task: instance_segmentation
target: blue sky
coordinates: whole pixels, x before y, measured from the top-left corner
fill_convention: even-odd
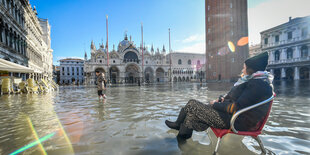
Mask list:
[[[106,24],[105,16],[109,15],[109,50],[114,43],[117,48],[119,41],[123,40],[125,31],[127,31],[128,36],[132,35],[132,39],[138,47],[141,42],[141,22],[143,22],[144,30],[144,42],[149,48],[153,44],[155,48],[162,48],[163,44],[168,51],[168,28],[171,28],[171,34],[172,50],[176,51],[187,52],[203,53],[205,48],[205,0],[30,0],[31,4],[36,6],[38,13],[38,17],[48,19],[51,25],[52,48],[54,51],[54,63],[57,64],[58,59],[66,57],[84,57],[84,51],[85,49],[89,57],[91,40],[94,40],[97,48],[102,41],[106,43]],[[253,15],[259,15],[269,10],[264,10],[264,5],[273,5],[273,2],[278,5],[285,1],[293,2],[302,1],[309,1],[307,0],[248,0],[249,12],[249,19]],[[261,22],[271,17],[265,16],[260,22],[255,16],[255,26],[251,26],[251,20],[249,20],[250,38],[259,38],[259,32],[266,28],[277,25]],[[273,19],[269,19],[274,22],[283,22],[288,18],[286,14],[295,8],[285,11],[280,21]],[[277,10],[277,7],[271,7],[270,11],[273,12]],[[255,35],[255,37],[251,37],[251,33]],[[262,25],[260,29],[259,24]]]
[[[111,49],[113,44],[117,45],[119,41],[123,40],[125,31],[127,31],[128,35],[132,35],[132,40],[139,46],[141,42],[141,22],[143,22],[144,32],[144,41],[146,45],[153,45],[161,49],[164,44],[168,50],[168,28],[171,28],[172,50],[179,49],[187,45],[180,42],[180,40],[184,39],[194,34],[200,34],[204,33],[204,0],[129,0],[120,0],[118,1],[112,0],[31,0],[30,3],[36,6],[39,18],[48,18],[52,29],[51,35],[52,41],[52,47],[54,51],[54,63],[58,58],[75,56],[76,57],[84,57],[84,49],[89,53],[90,42],[93,38],[97,48],[102,41],[106,43],[106,36],[105,15],[109,15],[109,48]]]

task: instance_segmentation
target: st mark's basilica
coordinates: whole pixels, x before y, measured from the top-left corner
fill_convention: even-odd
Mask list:
[[[87,54],[85,51],[84,74],[85,84],[95,84],[96,77],[95,75],[95,71],[99,71],[105,73],[105,77],[113,84],[146,82],[147,83],[157,83],[173,81],[176,82],[187,82],[195,80],[204,79],[205,71],[205,54],[182,53],[178,52],[167,53],[164,45],[161,50],[158,47],[155,51],[152,45],[150,51],[145,47],[137,47],[131,39],[128,39],[127,34],[125,34],[124,40],[119,43],[116,50],[113,44],[113,49],[107,53],[107,47],[106,49],[102,43],[98,50],[92,40],[90,48],[91,54],[91,58],[87,60]],[[142,66],[142,50],[143,52],[143,59],[144,63]],[[172,70],[172,74],[170,76],[170,70]]]

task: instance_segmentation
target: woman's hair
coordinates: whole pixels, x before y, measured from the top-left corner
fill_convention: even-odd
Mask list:
[[[249,75],[251,75],[256,72],[251,68],[247,67],[246,69],[246,73]]]
[[[252,75],[252,74],[256,72],[251,68],[250,69],[247,65],[246,67],[246,71],[247,75]],[[242,73],[241,72],[240,77],[243,77],[245,75]]]

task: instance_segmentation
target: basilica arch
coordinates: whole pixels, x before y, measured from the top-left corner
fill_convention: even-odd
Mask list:
[[[146,83],[150,83],[154,82],[154,72],[152,68],[151,67],[147,67],[144,72],[144,76],[145,80]]]
[[[164,82],[164,73],[165,73],[163,68],[160,67],[156,69],[156,81],[159,82]]]
[[[138,83],[138,82],[140,79],[140,70],[139,66],[133,63],[132,63],[128,65],[127,65],[125,69],[125,83]]]
[[[111,83],[114,84],[119,83],[120,71],[118,67],[116,66],[111,66],[109,70]]]

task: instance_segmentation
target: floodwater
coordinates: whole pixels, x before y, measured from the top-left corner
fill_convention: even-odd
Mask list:
[[[26,150],[21,154],[73,154],[112,154],[211,154],[215,147],[216,139],[212,131],[194,132],[193,136],[186,144],[179,146],[176,139],[177,131],[168,129],[164,123],[164,119],[175,120],[181,107],[185,105],[189,99],[195,99],[205,102],[216,98],[230,89],[232,84],[227,83],[221,84],[217,83],[209,84],[189,84],[185,84],[137,86],[128,86],[110,87],[107,91],[107,98],[104,104],[98,101],[96,87],[85,87],[81,86],[61,87],[59,91],[46,94],[36,94],[6,95],[0,96],[0,154],[9,154],[39,139],[42,141],[41,145],[36,145]],[[278,95],[275,99],[270,117],[261,136],[268,154],[310,154],[310,81],[296,82],[275,82],[275,90]],[[257,143],[252,138],[233,135],[225,135],[219,149],[219,154],[233,154],[244,155],[261,153]]]

